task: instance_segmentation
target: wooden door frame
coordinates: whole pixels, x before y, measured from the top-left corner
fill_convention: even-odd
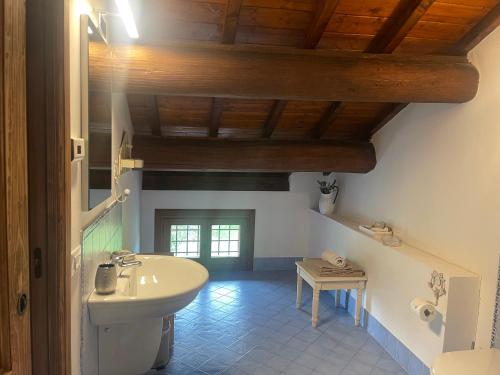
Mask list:
[[[27,192],[26,95],[25,53],[26,49],[25,7],[23,1],[13,0],[1,0],[0,5],[0,374],[18,375],[31,374],[30,315],[29,308],[22,309],[23,313],[18,313],[20,296],[26,296],[25,301],[29,301],[28,218]]]
[[[70,199],[71,187],[69,97],[69,0],[31,0],[26,2],[27,59],[27,114],[28,136],[29,226],[31,309],[32,358],[34,374],[71,374],[70,330],[71,324],[70,296],[71,288],[70,257]]]

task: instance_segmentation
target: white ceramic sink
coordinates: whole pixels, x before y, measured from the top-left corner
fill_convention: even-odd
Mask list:
[[[137,255],[136,258],[142,262],[142,267],[127,269],[118,268],[118,272],[123,271],[122,276],[118,278],[117,289],[113,295],[99,295],[94,291],[89,298],[88,305],[91,322],[95,325],[103,325],[136,322],[143,319],[160,317],[175,313],[189,304],[208,280],[208,270],[198,263],[188,259],[159,255]]]

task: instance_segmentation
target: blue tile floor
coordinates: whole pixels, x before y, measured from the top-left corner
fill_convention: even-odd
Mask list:
[[[175,344],[171,361],[163,371],[151,371],[147,375],[236,374],[243,375],[258,374],[267,375],[282,374],[305,375],[369,375],[402,375],[406,373],[376,342],[364,329],[354,327],[353,318],[342,308],[334,308],[332,295],[325,293],[320,296],[319,323],[316,329],[311,327],[310,318],[312,291],[304,282],[303,295],[303,306],[301,310],[295,309],[296,275],[293,271],[244,272],[220,274],[213,274],[210,281],[191,304],[177,314],[175,325]]]

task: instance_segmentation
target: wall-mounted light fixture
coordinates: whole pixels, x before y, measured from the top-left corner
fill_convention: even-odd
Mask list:
[[[115,0],[115,4],[118,12],[111,12],[107,10],[94,10],[98,17],[97,21],[99,34],[103,39],[107,44],[109,40],[108,29],[108,17],[114,17],[121,18],[128,36],[133,39],[138,39],[139,36],[134,17],[128,0]]]
[[[126,188],[122,191],[120,184],[120,176],[125,173],[131,170],[136,169],[142,169],[144,164],[143,160],[137,159],[132,159],[131,152],[133,146],[129,143],[128,138],[128,134],[125,132],[123,132],[122,137],[120,148],[117,156],[114,162],[113,169],[113,185],[114,183],[113,193],[116,200],[121,203],[125,202],[125,201],[130,194],[130,189]]]
[[[139,35],[137,29],[133,14],[128,0],[115,0],[115,3],[118,10],[119,16],[121,17],[128,35],[131,39],[138,39]]]

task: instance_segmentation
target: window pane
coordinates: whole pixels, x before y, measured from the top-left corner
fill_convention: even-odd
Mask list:
[[[240,225],[212,225],[211,257],[240,257]]]
[[[170,251],[174,253],[175,256],[181,257],[200,258],[200,235],[201,225],[171,225],[170,229],[171,233],[170,238]]]
[[[239,253],[239,241],[231,241],[229,250],[230,252]]]
[[[229,240],[229,230],[221,230],[220,233],[220,239],[223,240]]]
[[[217,241],[212,241],[211,246],[211,253],[213,254],[218,252],[219,250],[219,245],[218,247],[219,242]]]
[[[219,231],[217,230],[212,230],[212,240],[219,240]]]
[[[194,230],[189,230],[188,235],[188,240],[191,241],[197,241],[198,239],[198,231]]]
[[[177,231],[177,241],[186,241],[187,239],[187,230],[179,229]]]
[[[187,252],[187,242],[178,242],[177,245],[177,252],[179,253],[183,253]]]
[[[234,241],[238,241],[239,239],[239,230],[231,230],[230,233],[230,240]]]
[[[219,245],[219,252],[224,253],[228,253],[229,251],[229,241],[221,241]]]
[[[188,253],[195,255],[198,253],[198,243],[196,242],[188,242]]]

